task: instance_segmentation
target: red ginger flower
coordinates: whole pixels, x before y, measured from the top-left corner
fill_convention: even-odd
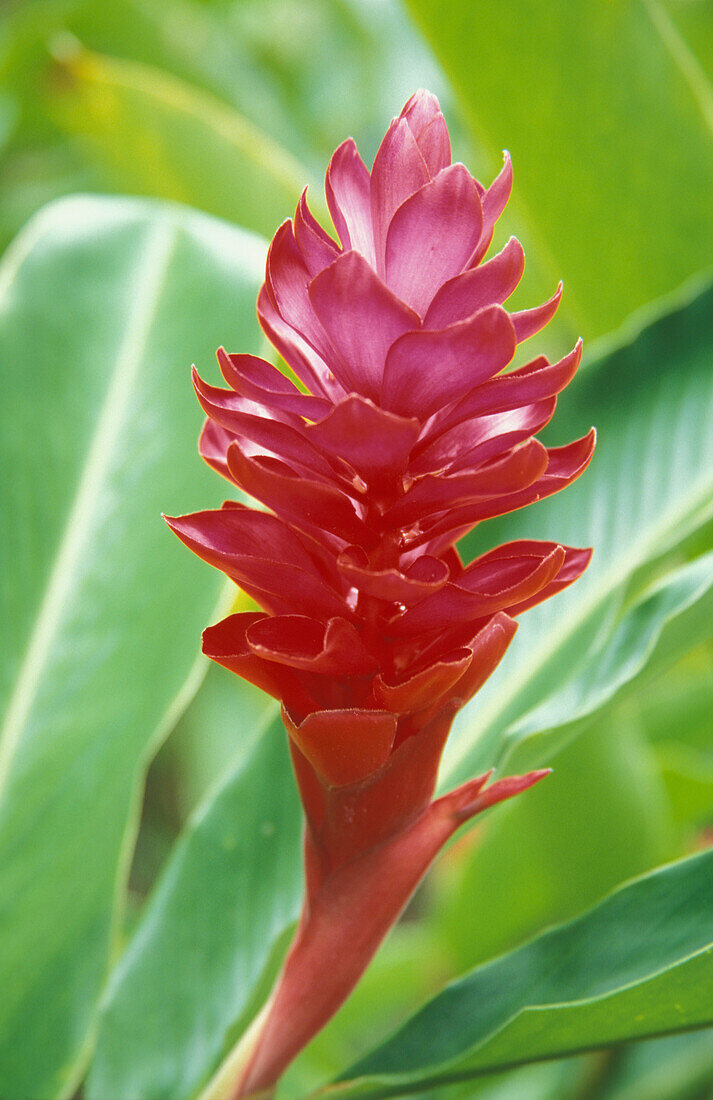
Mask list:
[[[369,174],[351,138],[335,151],[326,174],[326,196],[341,247],[319,226],[302,195],[293,220],[280,226],[270,247],[257,315],[268,337],[308,392],[304,393],[271,364],[254,356],[217,353],[228,390],[211,387],[193,373],[198,398],[207,415],[199,450],[209,465],[272,511],[255,511],[237,503],[168,521],[189,548],[233,579],[264,611],[233,615],[203,633],[205,654],[280,699],[306,818],[307,897],[300,930],[259,1031],[254,1032],[237,1096],[272,1084],[289,1060],[344,999],[439,848],[466,817],[535,783],[545,772],[504,779],[485,789],[486,775],[432,803],[439,761],[453,717],[494,671],[515,632],[517,615],[571,584],[588,565],[590,553],[551,542],[517,541],[495,548],[464,567],[454,543],[477,523],[544,498],[578,478],[592,457],[594,432],[564,448],[546,449],[534,436],[554,414],[557,394],[571,381],[581,358],[581,344],[555,365],[542,356],[503,375],[519,343],[540,330],[555,314],[562,288],[541,307],[510,313],[502,305],[521,280],[525,254],[514,237],[490,261],[482,262],[511,189],[510,159],[487,190],[451,157],[447,127],[435,97],[418,91],[388,128]],[[352,943],[347,958],[340,947],[346,935]]]

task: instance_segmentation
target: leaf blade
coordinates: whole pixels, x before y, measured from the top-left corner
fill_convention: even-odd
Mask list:
[[[709,852],[669,865],[624,886],[584,916],[543,934],[524,946],[481,967],[441,992],[383,1045],[345,1073],[324,1095],[379,1097],[403,1095],[416,1088],[462,1079],[540,1058],[549,1058],[638,1037],[673,1032],[710,1023],[713,1013],[709,979],[713,969],[713,924],[710,917],[713,855]]]
[[[284,730],[279,718],[267,722],[246,762],[241,756],[195,811],[175,849],[131,941],[114,972],[105,999],[97,1051],[86,1086],[88,1100],[106,1100],[118,1096],[148,1096],[170,1100],[191,1096],[215,1067],[247,1005],[274,948],[298,916],[302,890],[301,864],[298,855],[302,812],[291,773]]]
[[[54,97],[48,109],[55,123],[100,162],[119,188],[185,203],[269,236],[293,209],[309,176],[293,157],[227,103],[169,73],[140,62],[115,59],[81,50],[61,60],[67,84],[62,95]]]
[[[220,582],[174,547],[160,519],[160,509],[217,502],[217,486],[195,457],[193,441],[200,425],[186,373],[174,365],[185,355],[205,359],[225,336],[254,341],[253,305],[265,247],[258,239],[179,208],[128,200],[62,199],[39,215],[3,262],[0,321],[6,358],[3,422],[3,508],[14,520],[3,527],[3,618],[6,628],[0,695],[5,724],[0,802],[1,970],[5,993],[0,1009],[4,1096],[60,1095],[69,1090],[88,1054],[98,994],[118,932],[119,907],[138,808],[138,793],[147,758],[203,675],[195,662],[200,628],[221,594]],[[183,597],[187,583],[193,595],[189,606]]]
[[[707,210],[713,177],[713,149],[708,82],[702,100],[699,88],[663,30],[664,10],[654,2],[639,2],[613,7],[600,0],[581,11],[561,0],[543,12],[523,0],[507,10],[493,2],[479,9],[479,20],[454,0],[436,9],[424,0],[410,0],[409,7],[459,94],[474,135],[481,141],[495,166],[505,145],[514,152],[516,180],[512,203],[538,265],[547,274],[549,293],[562,277],[567,291],[562,308],[574,332],[589,338],[613,331],[634,310],[670,291],[709,265],[711,245]],[[671,150],[665,179],[660,170],[660,148]],[[680,203],[678,187],[686,180],[686,203]],[[687,247],[679,248],[683,234],[689,237]],[[487,23],[487,37],[479,31]]]

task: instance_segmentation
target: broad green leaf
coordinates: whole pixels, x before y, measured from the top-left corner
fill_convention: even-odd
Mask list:
[[[457,0],[434,4],[426,0],[406,0],[409,7],[453,83],[474,134],[497,165],[503,146],[512,150],[515,172],[513,208],[524,238],[552,290],[561,277],[567,286],[562,312],[585,338],[610,333],[632,312],[708,266],[713,248],[711,197],[713,190],[713,91],[681,37],[671,38],[670,22],[658,0],[595,0],[585,5],[557,0],[545,6],[522,0],[507,4],[486,0],[476,11]]]
[[[308,179],[306,171],[288,154],[236,111],[216,97],[165,72],[140,63],[108,58],[71,47],[61,61],[63,73],[62,92],[53,97],[50,109],[56,123],[104,167],[115,186],[135,192],[185,202],[270,236],[292,211]]]
[[[445,989],[408,1021],[400,1031],[342,1076],[325,1094],[346,1098],[402,1096],[423,1088],[515,1065],[633,1039],[681,1031],[713,1023],[713,852],[674,863],[623,887],[582,917],[548,932],[515,951],[485,965]]]
[[[155,885],[159,874],[189,817],[206,795],[236,763],[240,754],[246,755],[269,718],[280,712],[272,699],[245,681],[206,659],[207,671],[195,696],[153,759],[147,771],[141,817],[129,879],[129,903],[125,929],[135,921],[146,898]],[[230,610],[235,610],[243,601],[238,599]]]
[[[696,91],[704,111],[710,119],[713,128],[713,98],[710,91],[713,78],[713,8],[708,0],[661,0],[659,6],[653,10],[662,34],[669,39],[671,51],[677,56],[681,68],[686,74],[691,85]]]
[[[445,759],[444,782],[475,773],[480,766],[501,763],[522,742],[522,750],[510,764],[520,766],[555,751],[562,731],[594,714],[654,658],[664,664],[670,647],[672,660],[710,634],[710,615],[697,613],[712,598],[713,556],[710,552],[688,563],[671,554],[704,525],[713,512],[713,369],[713,291],[708,287],[637,333],[629,329],[629,340],[591,365],[562,397],[552,426],[559,444],[584,433],[593,422],[600,431],[593,463],[578,482],[547,501],[480,527],[467,545],[471,553],[515,537],[555,539],[576,546],[594,546],[594,558],[586,574],[569,590],[524,615],[506,659],[472,705],[459,716]]]
[[[99,993],[116,943],[144,767],[194,691],[203,667],[195,665],[201,628],[214,610],[221,588],[216,575],[185,552],[161,522],[160,511],[179,512],[218,503],[220,488],[194,452],[201,420],[187,373],[192,358],[206,370],[219,343],[257,350],[253,313],[265,244],[244,232],[182,208],[132,200],[77,198],[53,204],[38,215],[8,253],[0,269],[0,326],[5,394],[0,413],[3,468],[0,601],[4,635],[0,679],[0,1052],[3,1100],[70,1094],[90,1051]]]
[[[274,949],[297,918],[302,892],[300,849],[301,809],[289,762],[284,729],[278,718],[259,731],[252,753],[239,752],[235,762],[191,815],[127,948],[113,972],[104,999],[97,1051],[85,1089],[87,1100],[114,1100],[118,1097],[175,1100],[192,1096],[216,1065],[244,1015]],[[232,722],[230,713],[223,714],[223,724]]]

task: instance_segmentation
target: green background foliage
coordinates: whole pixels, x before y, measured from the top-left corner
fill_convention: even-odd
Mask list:
[[[12,1100],[207,1100],[223,1063],[266,994],[299,911],[300,811],[274,706],[263,695],[198,657],[200,630],[235,598],[166,531],[159,515],[217,505],[223,489],[194,453],[201,417],[188,380],[192,360],[210,377],[215,349],[263,351],[253,308],[268,239],[308,184],[315,211],[325,217],[320,182],[330,151],[350,132],[369,161],[389,120],[418,85],[439,94],[457,155],[487,184],[510,149],[516,186],[495,243],[516,232],[526,248],[528,270],[512,304],[535,305],[564,278],[564,303],[536,347],[554,356],[585,336],[585,363],[548,430],[554,444],[598,426],[599,448],[588,474],[565,494],[479,529],[465,543],[468,556],[509,537],[548,537],[596,548],[591,570],[573,589],[526,616],[506,662],[457,722],[443,767],[443,789],[489,765],[513,771],[549,763],[554,776],[521,799],[492,812],[447,849],[352,997],[285,1075],[277,1097],[398,1095],[438,1100],[695,1100],[713,1091],[713,1038],[713,1010],[710,828],[713,824],[713,251],[713,11],[711,0],[594,0],[589,5],[409,0],[15,0],[0,15],[0,348],[5,397],[0,408],[0,622],[0,1098]]]

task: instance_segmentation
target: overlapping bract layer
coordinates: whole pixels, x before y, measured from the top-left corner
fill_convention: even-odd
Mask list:
[[[435,97],[420,91],[390,125],[369,174],[351,138],[336,150],[326,175],[327,200],[340,244],[314,220],[303,194],[293,219],[280,226],[271,245],[257,309],[262,328],[302,384],[301,389],[268,362],[253,356],[217,353],[227,389],[211,387],[194,374],[197,395],[208,417],[199,446],[208,464],[271,511],[256,511],[237,504],[168,521],[191,549],[232,578],[264,611],[231,616],[204,633],[204,652],[281,700],[311,832],[337,864],[392,831],[429,803],[450,719],[492,673],[510,643],[519,614],[570,584],[586,568],[590,553],[548,542],[518,541],[496,548],[464,568],[454,543],[475,524],[544,498],[579,477],[593,453],[594,433],[563,448],[546,449],[534,436],[553,416],[557,396],[577,371],[581,346],[553,365],[543,356],[504,374],[518,343],[540,330],[554,314],[562,288],[540,308],[511,313],[503,305],[523,275],[524,251],[513,237],[494,258],[483,261],[511,188],[510,158],[487,191],[459,164],[452,164],[447,129]]]

